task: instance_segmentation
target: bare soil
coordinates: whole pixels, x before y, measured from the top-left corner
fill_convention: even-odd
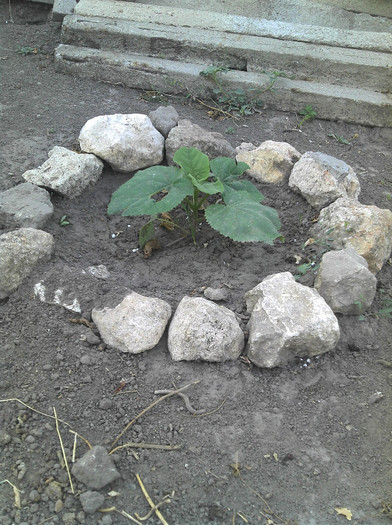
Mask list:
[[[235,243],[202,225],[196,247],[189,238],[168,246],[176,237],[170,231],[158,231],[162,247],[146,260],[138,250],[138,231],[143,219],[107,217],[106,210],[112,192],[129,177],[106,168],[100,182],[72,201],[53,194],[54,216],[44,229],[55,237],[56,248],[52,261],[38,266],[13,295],[0,303],[0,480],[8,480],[20,490],[21,508],[14,507],[14,491],[7,482],[0,484],[0,523],[120,525],[133,522],[118,511],[144,516],[150,509],[134,475],[139,474],[155,503],[173,492],[172,500],[160,508],[169,525],[253,524],[332,525],[347,522],[335,509],[350,509],[353,524],[388,524],[391,519],[391,464],[392,322],[376,314],[392,293],[392,266],[390,260],[379,273],[377,298],[364,321],[339,315],[342,336],[335,350],[308,361],[296,360],[283,369],[262,370],[242,359],[227,363],[172,362],[164,336],[156,348],[139,355],[126,355],[102,344],[90,345],[91,329],[69,320],[76,317],[90,318],[92,307],[115,306],[129,290],[167,300],[174,310],[184,295],[203,296],[204,286],[225,287],[229,293],[225,305],[247,320],[243,294],[270,274],[283,271],[297,273],[296,254],[304,261],[319,261],[320,248],[302,248],[316,213],[298,196],[285,187],[258,186],[269,204],[279,210],[285,240],[272,246]],[[0,2],[1,46],[1,110],[2,114],[0,190],[22,183],[22,173],[43,163],[54,145],[75,148],[80,128],[93,116],[116,113],[150,113],[162,94],[146,94],[120,86],[64,76],[54,70],[53,51],[60,38],[60,24],[48,21],[49,5],[11,0],[14,23],[10,23],[9,1]],[[299,115],[266,110],[245,120],[211,119],[206,109],[176,97],[169,100],[181,116],[210,130],[222,132],[234,147],[244,141],[258,144],[267,139],[289,142],[302,153],[319,150],[351,164],[361,181],[361,202],[391,209],[392,177],[391,130],[314,119],[298,131]],[[74,479],[74,495],[59,457],[60,446],[52,411],[88,441],[108,448],[128,422],[157,399],[154,390],[178,387],[198,381],[186,391],[193,407],[215,412],[201,417],[191,414],[177,395],[162,402],[137,421],[119,441],[179,445],[180,450],[122,449],[113,454],[122,478],[101,491],[106,497],[103,508],[118,510],[84,515],[78,495],[87,489]],[[64,286],[69,298],[78,297],[82,307],[82,317],[55,305],[43,303],[34,297],[33,285],[44,278],[50,290]],[[104,281],[82,273],[88,266],[106,264],[111,276]],[[73,437],[67,425],[59,424],[67,454],[71,456]],[[82,439],[77,440],[76,458],[88,451]],[[299,282],[312,286],[315,274],[310,270]],[[60,483],[57,496],[47,491],[51,480]],[[347,139],[352,145],[339,144],[330,134]],[[71,225],[61,227],[58,221],[65,214]],[[37,48],[38,53],[21,54],[25,47]],[[144,523],[161,524],[155,514]],[[115,393],[123,380],[126,387]],[[47,415],[35,412],[19,401]]]

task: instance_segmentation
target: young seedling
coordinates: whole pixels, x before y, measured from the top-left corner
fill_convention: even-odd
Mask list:
[[[197,149],[183,147],[176,152],[173,159],[179,167],[154,166],[137,172],[133,177],[114,192],[108,207],[108,215],[121,213],[122,216],[150,215],[148,226],[142,227],[141,242],[151,238],[153,234],[152,223],[161,214],[169,211],[180,205],[186,214],[189,230],[195,244],[197,229],[201,219],[198,214],[204,211],[204,218],[213,229],[236,241],[248,242],[259,241],[271,244],[279,235],[280,222],[276,210],[261,204],[264,198],[257,188],[249,181],[239,178],[249,166],[242,162],[236,163],[234,159],[221,157],[209,161],[208,157]],[[213,199],[219,197],[211,203],[207,203],[209,198]]]
[[[332,134],[328,134],[328,136],[336,140],[338,143],[346,145],[351,145],[351,143],[346,139],[342,136],[334,134],[330,133]]]
[[[64,215],[60,218],[59,223],[59,225],[62,227],[69,225],[70,225],[70,223],[67,219],[67,217],[68,216]]]
[[[305,122],[307,122],[313,120],[317,115],[317,113],[313,108],[311,105],[307,104],[304,109],[299,112],[299,114],[303,116],[298,126],[300,130],[302,126]]]
[[[38,47],[24,46],[20,46],[17,51],[17,52],[23,56],[26,56],[34,54],[38,54],[39,50],[39,48]]]

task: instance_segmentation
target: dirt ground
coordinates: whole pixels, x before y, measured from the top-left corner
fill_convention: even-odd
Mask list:
[[[235,243],[202,226],[197,247],[187,240],[166,246],[176,238],[171,232],[159,231],[162,249],[146,260],[137,249],[139,218],[108,217],[105,212],[112,192],[129,177],[106,168],[99,182],[74,201],[51,195],[56,212],[44,228],[55,237],[55,254],[50,262],[38,266],[9,299],[0,301],[0,482],[7,479],[20,490],[21,509],[16,508],[11,484],[0,483],[0,523],[115,525],[133,523],[118,511],[144,516],[150,508],[136,479],[138,473],[155,503],[172,493],[171,502],[163,504],[160,510],[170,525],[254,524],[329,525],[345,523],[348,518],[335,509],[350,509],[353,524],[385,524],[391,522],[392,344],[391,320],[376,315],[386,298],[392,298],[392,266],[390,260],[379,274],[376,299],[365,320],[339,316],[342,336],[335,350],[307,362],[299,359],[282,369],[264,370],[240,360],[218,364],[173,362],[169,355],[164,336],[156,348],[135,357],[101,345],[89,345],[87,327],[69,321],[78,316],[59,306],[42,303],[34,297],[33,285],[43,279],[50,290],[63,286],[71,298],[79,298],[84,318],[89,319],[93,307],[114,306],[131,290],[168,301],[174,310],[184,295],[203,296],[203,286],[224,287],[230,292],[224,305],[247,319],[243,294],[274,272],[289,271],[296,275],[295,254],[307,261],[319,261],[318,249],[302,247],[315,214],[302,199],[284,187],[259,186],[268,204],[279,210],[285,240],[272,246]],[[48,22],[49,5],[10,0],[14,23],[10,23],[9,2],[0,1],[1,141],[0,190],[5,190],[23,181],[22,173],[45,162],[49,150],[56,145],[73,148],[84,123],[93,116],[116,113],[147,113],[157,107],[151,95],[109,84],[68,77],[54,72],[53,50],[60,37],[60,24]],[[268,139],[289,142],[301,152],[320,151],[348,162],[358,174],[362,188],[360,202],[391,209],[392,177],[391,130],[315,120],[297,130],[299,115],[266,110],[243,121],[210,119],[205,108],[170,97],[181,118],[187,118],[209,130],[222,132],[234,147],[245,141],[257,145]],[[118,509],[92,515],[83,514],[79,494],[87,489],[74,479],[74,495],[59,456],[60,446],[52,410],[88,441],[108,448],[129,421],[158,398],[153,391],[195,382],[186,392],[194,408],[216,412],[203,416],[191,415],[178,395],[163,401],[137,421],[119,441],[181,446],[178,450],[123,448],[113,455],[122,478],[102,490],[105,509]],[[82,273],[88,266],[105,264],[111,275],[106,281]],[[68,457],[72,456],[73,438],[67,425],[59,424]],[[88,451],[85,442],[77,439],[76,458]],[[309,271],[299,282],[311,286],[315,275]],[[154,515],[143,523],[154,525],[162,522]],[[329,134],[344,137],[351,145],[339,143]],[[39,53],[21,54],[25,47],[38,48]],[[71,225],[60,227],[59,220],[65,214]],[[16,398],[48,416],[42,415],[19,403]],[[127,384],[121,392],[115,393],[122,380]]]

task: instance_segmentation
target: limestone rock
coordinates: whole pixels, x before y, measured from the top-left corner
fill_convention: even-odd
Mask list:
[[[335,347],[339,339],[340,334],[338,322],[332,311],[325,301],[315,290],[297,283],[289,271],[269,276],[245,295],[251,316],[248,324],[249,336],[247,347],[247,355],[252,362],[261,367],[270,368],[287,365],[295,356],[301,357],[318,355],[331,350]]]
[[[32,271],[39,262],[49,260],[54,250],[54,239],[49,233],[39,230],[31,228],[23,228],[1,235],[0,238],[0,299],[7,297],[16,290],[22,282]]]
[[[331,248],[337,250],[351,246],[357,253],[366,259],[370,271],[377,274],[390,256],[392,247],[392,211],[385,209],[381,209],[375,206],[360,204],[357,200],[341,197],[327,207],[321,210],[318,221],[311,230],[312,237],[330,244]]]
[[[143,168],[159,164],[163,161],[164,138],[152,124],[150,119],[144,114],[115,114],[99,116],[89,120],[83,127],[79,136],[79,140],[82,151],[93,153],[110,164],[113,169],[120,172],[133,172]]]
[[[166,138],[171,130],[173,128],[178,125],[179,116],[177,112],[173,106],[160,106],[155,110],[150,112],[148,116],[150,119],[154,127]]]
[[[330,204],[337,199],[341,197],[345,197],[356,199],[360,192],[360,184],[358,179],[352,168],[343,161],[319,152],[306,152],[296,164],[292,171],[289,181],[289,187],[302,195],[313,208],[320,209]]]
[[[248,152],[256,149],[256,146],[252,143],[246,143],[244,142],[235,148],[235,153],[236,155],[244,152]]]
[[[252,150],[239,152],[236,157],[236,161],[241,161],[247,163],[251,168],[245,172],[260,182],[273,183],[280,183],[288,178],[295,162],[301,157],[300,153],[288,143],[269,140],[264,142],[258,147]]]
[[[31,183],[22,183],[6,191],[0,193],[0,226],[7,228],[14,228],[29,227],[39,229],[43,227],[53,214],[53,206],[51,202],[49,193],[45,190]]]
[[[178,306],[169,328],[168,341],[168,346],[172,359],[176,361],[185,360],[203,360],[212,362],[236,359],[240,354],[244,345],[244,335],[233,312],[204,298],[193,298],[185,296],[181,301]]]
[[[104,447],[97,445],[92,448],[87,452],[76,462],[72,468],[72,475],[79,481],[91,489],[99,490],[120,477],[120,475],[116,468],[112,459]]]
[[[39,186],[43,186],[51,189],[68,198],[74,198],[82,194],[85,189],[90,185],[95,184],[101,175],[103,168],[103,163],[93,155],[87,154],[80,154],[62,147],[56,146],[48,154],[49,158],[43,165],[35,169],[29,170],[22,175],[25,180]]]
[[[211,159],[221,156],[234,157],[235,151],[228,141],[220,133],[214,132],[210,132],[195,124],[188,120],[179,120],[178,125],[171,130],[165,142],[166,152],[166,157],[168,164],[173,164],[173,157],[176,151],[182,147],[193,147],[198,149],[207,155]]]
[[[103,504],[105,499],[104,495],[96,491],[87,491],[79,495],[83,511],[88,514],[92,514],[96,512]]]
[[[166,326],[171,314],[171,309],[170,305],[161,299],[142,296],[133,291],[130,295],[127,295],[119,305],[113,309],[105,308],[102,310],[93,309],[92,314],[92,318],[96,325],[104,342],[109,345],[123,352],[135,354],[143,352],[156,346],[164,332]]]
[[[331,251],[324,254],[316,277],[314,287],[325,300],[334,312],[338,312],[347,315],[359,315],[365,311],[372,303],[374,299],[376,291],[377,279],[368,269],[367,261],[351,248],[347,248],[343,250]]]

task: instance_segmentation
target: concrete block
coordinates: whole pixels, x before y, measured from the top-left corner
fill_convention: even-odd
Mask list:
[[[53,5],[52,19],[55,21],[62,21],[65,16],[71,14],[76,6],[77,3],[76,0],[54,0]]]

